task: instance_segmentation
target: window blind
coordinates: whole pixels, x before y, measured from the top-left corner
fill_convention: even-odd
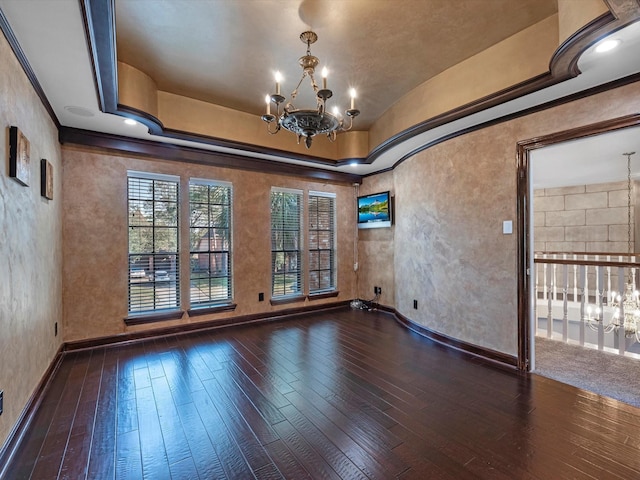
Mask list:
[[[309,192],[308,212],[309,218],[309,231],[308,235],[309,263],[308,267],[309,275],[309,293],[317,293],[335,290],[336,286],[335,217],[335,194],[320,192]]]
[[[190,300],[192,308],[204,307],[232,300],[232,187],[230,183],[191,179],[189,185],[190,223]]]
[[[179,290],[179,263],[178,248],[179,242],[178,219],[178,178],[160,175],[156,178],[150,173],[128,172],[128,301],[128,310],[131,314],[165,309],[176,308],[180,305]]]
[[[302,191],[277,188],[273,187],[271,193],[271,233],[272,267],[272,297],[278,297],[296,295],[303,293],[302,264],[302,250],[303,246],[302,227]]]

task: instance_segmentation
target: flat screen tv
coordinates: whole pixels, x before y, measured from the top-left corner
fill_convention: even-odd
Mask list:
[[[358,197],[357,202],[358,228],[374,228],[391,227],[392,223],[392,208],[390,191],[378,193]]]

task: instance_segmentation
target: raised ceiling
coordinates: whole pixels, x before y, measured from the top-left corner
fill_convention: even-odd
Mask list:
[[[0,0],[0,25],[38,86],[60,128],[62,141],[87,142],[87,131],[143,140],[137,144],[98,138],[94,144],[123,145],[133,152],[174,158],[176,150],[187,161],[269,170],[275,168],[304,176],[321,170],[323,178],[353,178],[387,169],[411,154],[458,133],[616,80],[637,81],[640,64],[640,3],[636,0],[401,0],[295,0],[28,0]],[[265,94],[273,90],[273,72],[279,68],[285,77],[283,93],[289,93],[301,75],[297,60],[306,49],[297,36],[310,27],[320,36],[312,51],[330,70],[329,81],[337,103],[345,103],[348,86],[358,87],[358,107],[363,111],[356,124],[357,133],[375,132],[378,139],[365,145],[365,155],[334,154],[357,160],[358,165],[325,159],[320,150],[289,149],[296,139],[286,131],[280,145],[264,147],[265,126],[259,119]],[[193,119],[187,129],[174,128],[160,110],[157,123],[154,119],[131,128],[124,125],[122,116],[131,116],[136,110],[119,108],[116,62],[131,65],[154,81],[158,92],[171,92],[172,98],[202,100],[201,104],[214,104],[241,119],[251,133],[248,141],[238,141],[224,135],[208,135],[196,129],[211,119],[227,124],[218,111]],[[489,76],[509,75],[535,60],[521,53],[519,64],[498,61],[482,74],[458,77],[458,85],[445,85],[439,95],[423,95],[421,87],[464,64],[503,44],[531,48],[531,41],[509,44],[509,40],[544,23],[557,30],[538,57],[543,69],[506,88],[477,93],[473,90]],[[588,25],[574,36],[577,28],[562,32],[560,18],[576,19],[556,12],[560,3],[568,7]],[[621,47],[607,57],[595,55],[593,45],[609,34],[623,40]],[[503,55],[518,59],[519,50],[498,49]],[[389,133],[379,126],[396,122],[402,127]],[[426,106],[441,108],[421,116],[413,114]],[[168,147],[153,150],[148,144]],[[462,101],[455,104],[462,88]],[[174,146],[190,147],[179,151]]]
[[[137,68],[154,79],[159,90],[170,92],[258,115],[263,113],[265,93],[274,93],[274,72],[279,69],[284,75],[283,93],[289,94],[299,81],[301,70],[296,60],[305,53],[306,46],[298,39],[301,32],[312,28],[320,38],[310,49],[330,71],[329,83],[335,94],[333,101],[346,107],[349,86],[357,88],[360,114],[356,129],[365,130],[391,106],[412,89],[447,69],[557,12],[557,0],[303,0],[221,0],[209,1],[175,0],[164,2],[153,0],[115,0],[117,59]]]

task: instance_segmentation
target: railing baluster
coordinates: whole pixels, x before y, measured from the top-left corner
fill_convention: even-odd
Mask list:
[[[602,290],[602,279],[599,274],[598,276],[599,271],[599,267],[594,267],[594,269],[596,276],[595,280],[596,288],[595,292],[596,296],[596,305],[598,304],[597,302],[597,298],[598,292]],[[600,259],[597,254],[594,259],[597,263]]]
[[[568,300],[567,296],[568,290],[568,265],[564,264],[563,266],[563,330],[562,334],[563,338],[563,342],[567,343],[568,335]]]
[[[573,266],[573,301],[576,302],[578,301],[578,287],[577,282],[578,276],[577,278],[578,272],[578,267],[575,263]],[[573,257],[574,261],[576,261],[578,256],[574,254]]]
[[[585,289],[586,269],[586,265],[580,265],[579,269],[580,271],[580,285],[582,286],[582,290],[580,306],[579,343],[582,346],[584,346],[585,340],[585,303],[588,303],[588,298],[586,302],[585,301],[585,294],[589,295],[588,294]]]
[[[627,284],[631,282],[631,289],[636,290],[640,281],[640,263],[640,256],[616,253],[536,252],[534,258],[535,278],[532,283],[535,301],[533,307],[535,335],[559,339],[562,334],[562,342],[576,341],[582,346],[587,345],[591,348],[613,351],[620,355],[625,355],[631,340],[626,338],[624,328],[624,303],[619,306],[619,319],[614,318],[615,311],[613,307],[618,293],[624,298]],[[591,318],[597,316],[599,320],[592,325],[596,331],[594,335],[589,334],[586,312],[592,308],[598,311],[597,315],[592,309]],[[539,323],[544,319],[543,305],[546,305],[547,329]],[[558,326],[562,325],[562,329],[555,330],[554,317],[558,320]],[[576,319],[578,328],[574,329]],[[574,337],[576,330],[579,338]]]
[[[624,328],[620,328],[612,334],[616,336],[618,346],[618,352],[620,355],[624,355],[626,347],[626,340],[624,330]],[[621,297],[623,296],[625,289],[625,278],[624,267],[618,267],[618,279],[619,289]],[[621,305],[621,317],[623,323],[624,321],[624,305]]]
[[[596,290],[596,298],[597,304],[600,310],[600,314],[603,321],[598,322],[598,350],[604,350],[604,328],[603,324],[604,320],[603,297],[603,291],[599,290]],[[600,266],[596,266],[596,283],[602,284],[603,268]]]
[[[552,338],[553,317],[552,310],[552,276],[554,272],[554,268],[547,268],[547,286],[548,290],[547,301],[548,305],[547,326],[547,338]]]
[[[584,293],[586,294],[587,302],[588,304],[589,302],[590,297],[589,286],[589,266],[585,264],[585,274],[583,286],[584,286]]]
[[[534,330],[533,335],[536,336],[538,331],[539,324],[538,313],[538,301],[539,279],[538,273],[540,264],[534,264],[535,279],[534,286],[534,300],[533,304],[534,326]]]
[[[611,305],[611,293],[612,289],[611,282],[611,267],[607,265],[606,270],[606,281],[607,287],[606,291],[607,305]],[[611,261],[611,256],[609,255],[606,257],[607,261]]]

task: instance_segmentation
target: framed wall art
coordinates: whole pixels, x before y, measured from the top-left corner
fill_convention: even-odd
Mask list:
[[[28,186],[30,179],[30,146],[29,142],[22,132],[16,126],[10,126],[10,177],[14,178],[19,183],[24,186]]]
[[[49,200],[53,200],[53,167],[49,161],[45,159],[41,159],[41,195]]]

